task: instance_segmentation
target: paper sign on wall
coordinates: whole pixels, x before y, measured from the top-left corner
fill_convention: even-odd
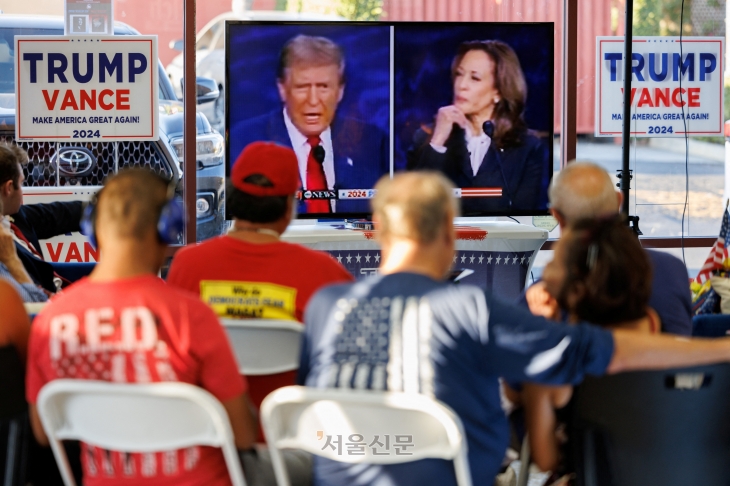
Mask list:
[[[632,76],[630,133],[637,137],[673,137],[724,135],[723,105],[724,37],[684,37],[680,43],[680,37],[633,37],[631,70]],[[624,37],[596,37],[597,63],[595,136],[621,136],[623,124],[623,85],[626,69],[624,59]]]
[[[88,141],[158,140],[158,68],[156,36],[109,36],[95,37],[15,36],[16,64],[16,140],[71,141],[78,138]]]
[[[65,0],[65,22],[64,31],[65,35],[113,35],[113,0]]]

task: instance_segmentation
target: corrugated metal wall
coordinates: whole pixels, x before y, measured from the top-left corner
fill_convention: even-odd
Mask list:
[[[385,19],[395,21],[474,21],[523,22],[550,21],[555,22],[555,88],[554,97],[556,134],[560,128],[560,89],[562,66],[562,0],[384,0]],[[577,133],[593,133],[595,102],[595,36],[622,34],[623,10],[623,2],[619,0],[579,0],[577,83]],[[612,32],[612,23],[611,14],[612,6],[617,8],[619,32]]]

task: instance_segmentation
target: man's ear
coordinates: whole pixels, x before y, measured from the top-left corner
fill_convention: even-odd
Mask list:
[[[549,209],[551,215],[556,219],[561,230],[566,226],[565,218],[563,216],[560,212],[553,208]]]
[[[0,185],[0,195],[4,197],[8,197],[11,193],[14,188],[14,184],[12,180],[7,180],[7,181]]]
[[[338,101],[337,99],[338,104],[342,99],[344,94],[345,84],[341,84],[339,88]]]
[[[288,220],[287,224],[288,224],[297,217],[297,204],[298,202],[293,195],[287,198],[286,214],[288,215]]]
[[[286,88],[284,84],[283,84],[281,80],[277,80],[277,87],[281,101],[286,104]]]
[[[382,245],[383,241],[382,228],[382,224],[381,219],[377,213],[373,213],[372,218],[373,227],[375,239],[377,241]]]
[[[659,334],[661,331],[661,319],[656,311],[653,308],[649,307],[647,309],[647,315],[649,322],[649,329],[651,334]]]
[[[453,218],[447,218],[447,220],[444,224],[444,233],[445,243],[454,247],[455,249],[456,237],[456,230],[453,222]]]
[[[617,211],[620,211],[622,206],[623,200],[623,193],[619,191],[616,191],[617,197]]]

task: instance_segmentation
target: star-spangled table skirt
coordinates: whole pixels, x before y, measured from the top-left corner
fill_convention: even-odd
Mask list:
[[[520,296],[528,279],[534,258],[543,242],[547,239],[547,232],[530,226],[499,222],[477,223],[470,221],[468,226],[457,226],[457,249],[453,265],[453,269],[471,269],[474,273],[462,279],[459,284],[473,284],[506,300],[514,300]],[[348,229],[341,225],[293,225],[284,236],[285,241],[301,243],[311,248],[326,251],[358,279],[377,273],[381,258],[379,247],[372,233]]]
[[[460,283],[476,285],[486,290],[490,290],[496,295],[508,300],[515,300],[522,292],[528,275],[534,252],[503,252],[481,251],[457,251],[454,261],[453,268],[474,270],[474,273],[460,280]],[[380,256],[380,250],[345,251],[331,250],[328,253],[335,258],[357,279],[377,273]]]

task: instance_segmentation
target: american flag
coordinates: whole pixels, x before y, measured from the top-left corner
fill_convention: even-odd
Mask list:
[[[718,238],[711,250],[705,262],[699,272],[695,280],[696,282],[701,284],[708,280],[712,277],[714,271],[723,269],[724,263],[728,258],[728,247],[730,243],[730,214],[726,206],[723,218],[721,228]]]

